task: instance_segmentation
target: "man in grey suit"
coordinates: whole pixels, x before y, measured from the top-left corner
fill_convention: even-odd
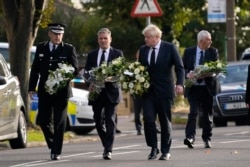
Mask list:
[[[190,87],[185,88],[185,92],[184,94],[188,101],[190,105],[190,112],[188,116],[188,121],[186,126],[185,133],[186,138],[184,140],[184,144],[188,146],[188,148],[193,148],[195,139],[196,131],[196,124],[197,116],[200,109],[203,114],[203,121],[202,140],[203,138],[205,148],[211,148],[211,141],[213,122],[213,96],[217,94],[220,90],[219,82],[216,77],[208,76],[203,78],[199,78],[195,84]],[[193,78],[194,76],[193,69],[194,71],[195,66],[204,64],[206,62],[213,61],[217,61],[219,58],[218,50],[216,48],[210,47],[212,43],[211,35],[207,30],[203,30],[198,33],[197,38],[197,46],[195,46],[185,49],[183,57],[183,62],[185,70],[185,74],[186,78]]]
[[[142,31],[145,41],[146,45],[142,46],[139,50],[139,62],[146,67],[149,73],[150,77],[150,86],[148,92],[143,94],[143,105],[144,127],[146,142],[149,147],[151,147],[151,151],[148,157],[148,161],[156,158],[159,151],[157,144],[158,143],[157,139],[156,120],[157,114],[159,119],[161,128],[161,150],[162,154],[159,160],[170,160],[170,149],[172,140],[171,135],[172,130],[171,113],[171,108],[173,104],[175,95],[183,93],[184,71],[183,64],[181,59],[175,46],[168,42],[161,40],[162,32],[156,25],[150,24]],[[172,70],[174,66],[176,77],[176,81],[174,81],[173,71]]]
[[[97,98],[88,102],[92,107],[94,114],[94,118],[96,126],[97,131],[102,143],[104,150],[103,155],[103,159],[107,160],[111,160],[111,156],[116,129],[116,119],[117,115],[116,114],[115,109],[117,105],[120,101],[121,96],[121,92],[119,87],[117,83],[109,82],[105,82],[105,87],[101,89],[101,91]],[[88,71],[94,68],[99,66],[102,62],[102,56],[105,56],[104,60],[108,63],[117,58],[124,55],[121,50],[111,47],[110,45],[112,41],[111,32],[108,28],[102,28],[97,32],[98,38],[99,48],[93,50],[88,53],[85,68],[85,78],[89,79],[89,75]],[[92,84],[90,83],[89,89],[92,89]]]

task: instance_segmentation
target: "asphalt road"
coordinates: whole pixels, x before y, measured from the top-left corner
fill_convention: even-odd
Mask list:
[[[49,150],[44,145],[37,146],[33,145],[25,149],[13,150],[8,148],[0,149],[0,167],[30,167],[34,166],[39,167],[58,167],[76,167],[80,166],[95,167],[108,167],[112,166],[127,167],[149,167],[153,166],[160,167],[166,166],[177,167],[247,167],[250,163],[250,126],[239,126],[237,127],[231,124],[227,127],[213,129],[212,145],[212,149],[205,149],[201,137],[201,129],[197,129],[197,137],[194,149],[189,149],[183,145],[184,133],[184,125],[173,125],[173,139],[171,153],[171,158],[169,161],[147,160],[147,157],[150,151],[150,148],[146,146],[144,136],[137,136],[135,131],[132,117],[119,117],[118,126],[122,133],[116,135],[115,143],[111,161],[102,159],[102,155],[103,149],[95,131],[74,141],[66,142],[63,148],[63,153],[61,156],[62,159],[58,161],[51,161],[49,158]]]

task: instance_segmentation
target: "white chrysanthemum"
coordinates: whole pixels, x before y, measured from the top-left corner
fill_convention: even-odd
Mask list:
[[[137,61],[135,62],[134,63],[135,66],[139,66],[141,64]]]
[[[218,63],[217,66],[217,68],[222,68],[222,63]]]
[[[128,87],[127,82],[123,82],[122,87],[122,88],[127,89]]]
[[[104,74],[104,76],[107,72],[107,70],[106,69],[102,69],[102,74]]]
[[[140,91],[142,88],[140,84],[138,84],[135,86],[135,90]]]
[[[131,64],[127,67],[130,69],[134,69],[134,64]]]
[[[130,82],[128,86],[129,88],[133,88],[134,86],[134,84]]]
[[[74,69],[72,66],[66,64],[60,63],[58,63],[59,68],[54,71],[50,71],[47,81],[45,83],[45,87],[46,91],[50,94],[54,94],[60,88],[66,85],[66,81],[67,82],[72,79],[73,79],[73,75]]]
[[[145,78],[144,77],[140,77],[139,80],[140,84],[141,83],[145,81]]]
[[[59,68],[62,68],[60,69],[66,72],[64,73],[72,73],[74,70],[75,69],[71,66],[66,64],[58,63]]]
[[[135,75],[135,79],[138,80],[140,79],[140,75],[136,74],[138,75]]]
[[[135,73],[136,75],[140,73],[140,69],[138,68],[137,67],[134,71],[134,75]]]
[[[149,88],[149,86],[150,86],[148,82],[147,82],[145,83],[144,84],[144,88]]]
[[[143,71],[145,70],[145,67],[143,66],[139,66],[140,70]]]

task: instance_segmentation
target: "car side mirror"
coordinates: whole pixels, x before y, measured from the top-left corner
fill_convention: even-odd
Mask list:
[[[6,77],[0,76],[0,85],[3,85],[7,83],[6,79],[4,78]]]

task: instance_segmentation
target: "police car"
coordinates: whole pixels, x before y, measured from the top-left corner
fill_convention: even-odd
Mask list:
[[[92,107],[88,105],[88,101],[87,97],[88,95],[88,91],[83,89],[72,87],[73,97],[70,98],[68,103],[67,122],[66,130],[75,132],[78,134],[86,134],[90,132],[94,129],[95,129],[95,123],[94,123]],[[39,125],[38,118],[37,120],[38,104],[38,98],[35,94],[34,99],[34,100],[31,101],[30,106],[30,110],[29,115],[30,121],[34,124]],[[74,79],[70,82],[74,83],[78,83],[84,84],[84,80],[80,79]]]

